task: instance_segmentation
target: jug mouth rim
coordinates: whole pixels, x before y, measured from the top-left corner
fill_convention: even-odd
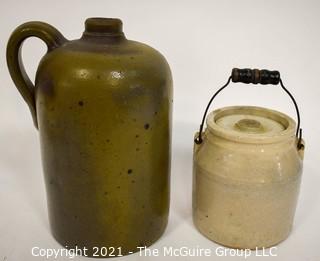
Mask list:
[[[85,20],[85,29],[84,34],[87,35],[94,35],[117,36],[121,35],[120,36],[124,35],[123,32],[123,24],[121,20],[122,19],[116,18],[94,17],[90,17]]]
[[[207,129],[213,134],[222,138],[236,142],[249,143],[262,143],[260,144],[281,142],[286,140],[295,138],[295,133],[296,123],[292,118],[285,114],[281,112],[267,108],[254,106],[245,106],[239,105],[237,106],[231,106],[220,108],[211,112],[208,116],[206,121],[207,125]],[[283,127],[283,129],[276,131],[268,131],[270,132],[259,131],[260,124],[254,121],[250,121],[246,122],[248,129],[245,129],[245,131],[239,131],[232,129],[225,128],[216,122],[225,116],[234,115],[241,115],[243,114],[250,115],[260,117],[273,121],[277,123]],[[253,132],[249,131],[251,126],[253,127]],[[238,123],[242,121],[240,120]]]

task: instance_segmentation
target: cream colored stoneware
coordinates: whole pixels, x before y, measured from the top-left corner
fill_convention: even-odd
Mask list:
[[[295,134],[296,123],[285,114],[276,111],[258,107],[244,106],[234,106],[216,110],[209,114],[207,121],[207,128],[204,134],[203,141],[200,145],[195,144],[194,151],[193,186],[193,213],[194,223],[201,233],[213,241],[232,248],[245,248],[252,249],[273,246],[286,239],[291,230],[298,196],[302,171],[302,163],[304,146],[298,150]]]

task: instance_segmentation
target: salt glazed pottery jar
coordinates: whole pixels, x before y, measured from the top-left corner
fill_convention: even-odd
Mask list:
[[[206,131],[200,135],[196,134],[194,149],[193,188],[193,217],[195,225],[202,234],[214,241],[228,247],[246,249],[256,249],[275,245],[287,238],[292,227],[301,179],[304,144],[298,131],[296,137],[296,125],[293,119],[283,113],[265,108],[249,106],[233,106],[215,110],[208,115]],[[255,70],[241,70],[235,69],[227,84],[222,89],[226,87],[232,78],[233,82],[276,84],[280,81],[280,73]],[[297,109],[298,117],[300,122],[299,110]],[[236,73],[242,74],[239,79]],[[277,79],[272,79],[273,75]],[[281,82],[281,86],[286,90]]]
[[[164,232],[168,220],[171,129],[172,81],[170,69],[164,57],[154,49],[144,44],[126,39],[122,30],[122,23],[120,19],[98,18],[88,18],[85,23],[85,31],[79,40],[67,41],[54,27],[42,22],[28,22],[18,27],[11,36],[7,48],[7,62],[13,81],[30,108],[35,126],[39,129],[50,222],[53,234],[57,241],[69,248],[87,248],[86,255],[91,256],[106,256],[123,255],[137,251],[139,246],[148,246],[155,242]],[[35,87],[29,80],[22,65],[20,52],[23,41],[32,35],[41,39],[47,44],[48,51],[41,61],[36,74]]]

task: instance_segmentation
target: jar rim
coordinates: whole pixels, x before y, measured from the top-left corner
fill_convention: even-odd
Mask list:
[[[229,140],[242,143],[259,143],[263,144],[268,143],[274,143],[284,141],[291,138],[295,138],[295,133],[296,123],[292,118],[285,114],[281,112],[274,110],[262,107],[252,106],[243,106],[231,106],[225,107],[212,111],[208,116],[206,122],[208,131],[215,135],[223,138]],[[280,124],[284,127],[283,130],[277,132],[257,133],[248,133],[225,128],[217,123],[217,120],[225,116],[234,115],[240,115],[245,113],[254,116],[258,116],[272,120]]]

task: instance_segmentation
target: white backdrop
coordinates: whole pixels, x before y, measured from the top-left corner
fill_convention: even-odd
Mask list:
[[[11,81],[5,62],[6,42],[14,28],[24,22],[32,20],[45,21],[55,26],[69,39],[79,38],[84,28],[84,20],[88,17],[117,17],[122,19],[127,38],[147,43],[157,49],[167,58],[172,70],[174,82],[174,104],[171,208],[169,225],[164,235],[151,249],[159,249],[164,246],[209,248],[214,251],[219,246],[200,235],[192,224],[191,209],[192,155],[193,136],[199,125],[203,111],[211,94],[226,81],[233,67],[248,67],[274,69],[281,71],[283,81],[295,96],[300,107],[306,145],[303,180],[293,232],[289,238],[278,246],[277,257],[250,257],[246,260],[320,261],[320,191],[319,160],[320,138],[319,109],[320,89],[318,84],[320,72],[320,1],[271,0],[181,1],[132,1],[128,0],[106,1],[88,1],[72,0],[62,1],[20,0],[0,0],[0,73],[1,80],[0,99],[0,260],[46,260],[31,256],[31,248],[35,246],[43,248],[60,248],[49,233],[45,195],[39,150],[38,134],[33,126],[29,110]],[[240,104],[257,105],[276,109],[295,117],[294,107],[279,86],[259,86],[236,84],[226,90],[215,102],[212,108]],[[45,45],[40,40],[30,39],[25,43],[23,51],[24,63],[32,80],[40,58],[45,52]],[[164,257],[140,257],[135,253],[120,260],[163,260]],[[167,259],[191,260],[219,258],[214,257],[172,257]],[[244,260],[244,257],[232,257],[228,254],[223,260]]]

